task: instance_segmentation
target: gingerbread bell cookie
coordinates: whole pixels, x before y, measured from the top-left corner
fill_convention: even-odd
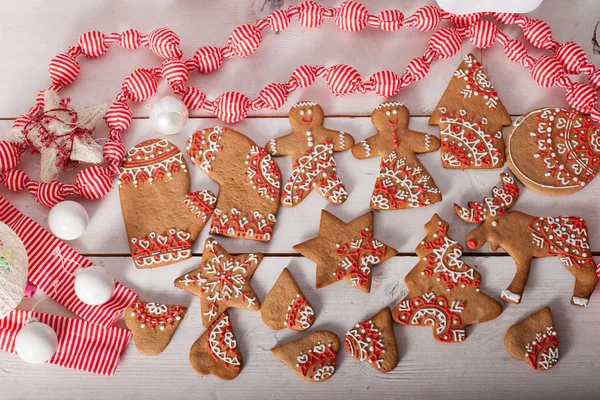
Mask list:
[[[322,210],[320,223],[319,236],[294,246],[294,249],[310,260],[316,262],[316,287],[321,288],[332,284],[343,279],[364,292],[369,293],[371,288],[373,267],[391,258],[398,253],[395,249],[374,238],[374,215],[373,211],[368,212],[348,223],[344,222],[325,210]]]
[[[484,169],[499,168],[503,166],[505,161],[505,147],[502,132],[502,127],[512,125],[512,120],[499,98],[498,94],[481,65],[472,54],[468,54],[459,66],[429,120],[429,125],[439,125],[440,129],[441,149],[441,159],[443,167],[455,169]]]
[[[546,307],[512,326],[507,331],[504,340],[507,349],[511,356],[517,359],[525,360],[529,364],[536,370],[547,370],[553,367],[559,360],[559,346],[557,334],[553,326],[554,325],[550,308]]]
[[[311,333],[301,338],[276,347],[271,350],[273,354],[297,374],[312,382],[323,382],[329,379],[335,374],[337,366],[336,360],[338,352],[340,348],[340,341],[337,335],[332,332],[325,330]]]
[[[515,175],[526,187],[541,193],[556,195],[573,193],[586,187],[595,176],[600,168],[600,131],[596,129],[590,118],[572,110],[556,108],[541,108],[532,111],[516,120],[507,136],[508,166]]]
[[[390,309],[386,307],[367,321],[360,322],[347,332],[344,342],[347,352],[357,359],[367,363],[379,371],[384,372],[388,372],[394,369],[398,362],[398,350],[395,337]]]
[[[163,139],[152,139],[140,143],[132,148],[125,156],[118,182],[120,201],[131,253],[136,267],[141,269],[165,266],[191,257],[192,245],[212,213],[216,202],[216,197],[209,190],[190,192],[190,179],[187,165],[182,153],[175,145]]]
[[[468,235],[467,245],[472,249],[478,249],[488,241],[493,252],[501,247],[513,258],[517,267],[516,275],[507,289],[502,291],[501,297],[516,304],[520,303],[529,275],[532,259],[554,256],[558,257],[567,270],[576,278],[571,304],[586,307],[598,281],[596,265],[591,253],[586,222],[582,218],[574,216],[543,217],[533,216],[516,211],[508,211],[518,199],[519,188],[511,175],[501,174],[503,189],[493,187],[492,197],[484,197],[482,204],[470,202],[467,209],[455,204],[455,210],[460,218],[467,222],[481,225],[471,231]]]
[[[408,129],[410,115],[408,109],[400,103],[394,102],[388,102],[380,105],[373,111],[371,119],[378,133],[363,141],[359,142],[352,148],[352,152],[355,157],[361,159],[377,157],[382,158],[379,172],[371,198],[370,205],[373,210],[392,210],[421,207],[442,201],[442,196],[433,179],[415,155],[421,153],[433,152],[439,149],[439,139],[434,136]]]
[[[293,106],[289,113],[289,120],[292,127],[292,133],[269,141],[266,146],[269,153],[274,156],[290,155],[292,159],[292,174],[284,186],[281,201],[284,206],[292,207],[298,205],[314,189],[327,200],[334,204],[342,204],[349,197],[345,187],[337,173],[334,152],[349,150],[355,144],[352,136],[344,132],[323,128],[324,113],[320,105],[312,102],[300,102]]]
[[[187,142],[187,152],[193,163],[219,184],[219,192],[209,231],[211,234],[263,241],[271,241],[280,203],[281,189],[281,173],[276,163],[263,147],[259,146],[246,136],[229,128],[216,127],[195,132]]]
[[[481,274],[461,260],[463,247],[448,235],[449,225],[436,214],[425,224],[426,236],[415,249],[420,260],[406,276],[404,281],[410,293],[393,309],[393,317],[396,322],[406,325],[423,326],[431,326],[435,340],[446,343],[461,342],[467,338],[466,326],[491,320],[502,314],[502,306],[495,300],[480,291]]]
[[[315,312],[308,300],[302,292],[288,269],[284,268],[276,282],[261,304],[261,315],[265,324],[272,329],[277,330],[288,328],[299,331],[304,331],[310,328],[314,322]]]
[[[190,349],[189,358],[191,366],[200,374],[205,375],[212,374],[224,380],[231,380],[237,377],[242,370],[243,360],[232,327],[231,321],[227,312],[223,312],[195,342]]]
[[[261,305],[260,301],[251,286],[250,280],[263,258],[263,253],[254,253],[232,256],[215,240],[209,237],[205,242],[200,267],[189,272],[175,279],[175,286],[200,297],[200,303],[202,322],[205,327],[209,327],[224,311],[231,307],[252,310],[259,310]]]

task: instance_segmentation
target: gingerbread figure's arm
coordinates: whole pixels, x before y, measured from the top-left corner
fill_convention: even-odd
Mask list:
[[[334,147],[333,150],[337,152],[338,151],[344,151],[352,148],[355,144],[354,139],[351,135],[342,131],[338,131],[324,128],[322,128],[320,133],[326,141],[331,141]]]
[[[439,138],[433,135],[426,133],[411,130],[407,129],[402,135],[401,139],[403,146],[406,146],[406,149],[411,151],[414,153],[426,153],[436,151],[440,148],[440,142]]]
[[[377,157],[381,156],[377,150],[376,141],[376,135],[370,137],[367,139],[356,143],[352,148],[352,152],[353,156],[359,159],[363,159]]]
[[[289,133],[289,134],[273,139],[269,140],[265,146],[267,152],[273,156],[277,156],[290,155],[295,147],[294,140],[295,133]]]

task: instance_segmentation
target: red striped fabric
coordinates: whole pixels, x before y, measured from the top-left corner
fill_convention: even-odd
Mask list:
[[[397,74],[391,71],[381,71],[372,75],[369,81],[373,82],[374,86],[374,92],[383,97],[390,97],[395,95],[399,91],[400,87],[400,80]]]
[[[181,90],[188,78],[188,71],[186,65],[183,61],[179,60],[165,60],[161,66],[161,72],[163,77],[176,93]]]
[[[98,199],[106,195],[112,187],[112,175],[108,169],[98,166],[92,166],[81,171],[77,174],[76,185],[79,194],[88,199],[93,200]]]
[[[122,85],[122,88],[130,100],[137,102],[141,102],[156,94],[158,84],[156,76],[148,69],[137,69],[129,75],[124,81]]]
[[[217,69],[221,66],[222,61],[223,57],[219,48],[211,46],[203,47],[198,49],[194,55],[194,59],[198,67],[198,71],[203,73],[207,73]]]
[[[508,59],[512,61],[517,62],[523,57],[527,55],[527,49],[525,44],[515,39],[511,39],[505,44],[504,51]]]
[[[582,47],[572,41],[564,43],[557,48],[554,53],[555,58],[561,61],[567,73],[572,74],[579,74],[581,67],[588,64],[588,59],[586,54]]]
[[[425,6],[420,8],[410,17],[405,20],[405,23],[409,23],[417,29],[421,31],[429,31],[436,27],[439,23],[441,21],[440,10],[438,7],[432,6]]]
[[[186,87],[184,94],[181,99],[188,109],[193,110],[202,110],[203,106],[206,99],[206,94],[196,88],[192,87]]]
[[[29,267],[28,280],[54,300],[61,304],[85,320],[105,328],[113,325],[129,304],[137,298],[136,294],[118,282],[115,283],[115,292],[112,298],[105,304],[98,306],[90,306],[80,301],[77,297],[74,290],[74,276],[66,272],[55,255],[55,250],[59,248],[63,256],[72,262],[65,262],[64,268],[71,273],[80,265],[84,267],[92,266],[92,262],[76,252],[31,219],[20,212],[5,199],[0,196],[0,220],[15,231],[24,244],[29,260]],[[56,291],[54,285],[58,280],[59,282]]]
[[[180,43],[180,39],[177,34],[170,29],[165,27],[159,28],[153,31],[147,36],[148,44],[148,48],[155,54],[160,57],[168,59],[179,59],[182,57],[182,53],[179,47]]]
[[[345,64],[339,64],[331,67],[326,81],[329,88],[333,95],[340,97],[346,96],[353,93],[356,89],[357,85],[361,82],[361,77],[357,70]]]
[[[125,131],[129,126],[131,122],[132,118],[132,113],[131,109],[127,103],[117,101],[112,104],[108,109],[105,114],[105,119],[110,130],[111,129],[116,129],[121,131]]]
[[[92,31],[84,33],[78,40],[78,45],[81,49],[82,53],[89,58],[95,58],[100,56],[104,54],[108,49],[108,47],[105,43],[105,34],[101,32],[97,31]]]
[[[543,48],[552,49],[552,42],[553,42],[551,29],[548,24],[541,20],[537,19],[532,21],[523,28],[523,33],[526,39],[534,46],[538,48]]]
[[[75,80],[80,70],[80,66],[77,60],[66,53],[63,53],[56,56],[50,63],[48,69],[50,77],[53,83],[57,85],[64,86],[68,85]]]
[[[318,27],[323,23],[324,19],[324,9],[322,6],[311,0],[309,0],[302,3],[298,8],[298,19],[300,23],[304,26],[309,29]]]
[[[258,97],[263,101],[266,107],[272,110],[276,110],[280,108],[286,102],[287,98],[287,91],[284,84],[279,83],[271,83],[261,90]]]
[[[17,167],[20,160],[20,154],[16,146],[12,143],[8,141],[0,141],[0,173],[12,170]]]
[[[41,322],[50,326],[57,334],[58,344],[57,351],[46,363],[85,372],[109,376],[114,375],[120,358],[130,339],[131,333],[125,329],[114,327],[103,328],[87,321],[59,316],[17,309],[8,314],[5,318],[0,319],[0,350],[11,353],[15,353],[15,343],[17,335],[29,318],[36,318]]]
[[[216,108],[215,113],[218,118],[227,123],[235,123],[246,117],[249,109],[249,99],[244,95],[238,92],[226,92],[213,101]]]
[[[596,70],[596,71],[592,73],[589,77],[589,81],[592,86],[595,90],[600,91],[600,70]]]
[[[566,91],[566,99],[570,106],[582,113],[591,113],[592,110],[595,109],[598,101],[598,93],[590,86],[580,82],[575,82],[569,86]]]
[[[530,74],[533,79],[539,86],[546,87],[551,87],[555,86],[557,80],[565,75],[564,74],[562,64],[556,59],[546,56],[540,56],[535,61]]]
[[[364,5],[355,1],[349,0],[345,0],[338,8],[334,20],[340,29],[347,31],[355,32],[363,30],[367,25],[368,15],[369,15],[368,11]]]
[[[283,30],[287,28],[290,23],[291,19],[286,10],[278,9],[271,13],[267,18],[269,25],[273,31],[278,32]]]
[[[17,191],[24,190],[26,185],[29,180],[25,172],[17,169],[13,169],[5,173],[4,178],[4,183],[7,188],[12,191]]]
[[[57,181],[50,182],[52,183],[41,182],[37,185],[36,192],[36,199],[39,204],[47,208],[51,208],[60,202],[64,200],[64,195],[61,190],[61,183]]]
[[[248,24],[244,24],[235,29],[230,36],[228,40],[228,44],[235,54],[241,57],[246,57],[253,53],[258,47],[262,39],[262,32],[254,26]]]
[[[470,38],[472,42],[476,47],[481,48],[487,48],[491,47],[494,43],[496,39],[497,31],[497,26],[493,23],[489,21],[485,20],[480,20],[469,27]]]
[[[412,81],[417,81],[422,79],[426,76],[429,71],[430,65],[423,57],[417,57],[411,60],[407,66],[407,72],[410,74]]]
[[[315,70],[312,66],[302,65],[294,70],[291,75],[292,79],[294,79],[297,83],[300,88],[308,87],[313,84],[316,78]]]
[[[128,29],[130,30],[123,31],[120,35],[119,39],[119,43],[123,48],[131,50],[138,48],[141,44],[141,35],[138,30],[132,29]]]
[[[450,58],[460,50],[462,43],[462,38],[460,34],[456,29],[448,28],[443,28],[438,31],[430,38],[428,47],[438,55],[438,58],[445,59]]]
[[[455,26],[462,28],[468,27],[479,21],[482,17],[484,13],[469,13],[471,14],[457,15],[450,15],[450,19]]]
[[[380,29],[387,31],[393,31],[401,29],[403,22],[404,17],[402,12],[399,10],[382,10],[379,15],[379,25]]]

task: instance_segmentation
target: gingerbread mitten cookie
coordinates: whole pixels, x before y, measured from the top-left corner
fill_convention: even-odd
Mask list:
[[[363,141],[357,143],[352,149],[353,155],[359,159],[378,157],[382,158],[379,172],[371,198],[370,205],[373,210],[392,210],[421,207],[442,201],[442,196],[433,179],[414,154],[432,152],[439,149],[439,139],[434,136],[408,129],[410,115],[408,109],[400,103],[394,102],[388,102],[380,105],[373,111],[371,119],[379,133]]]
[[[136,301],[130,305],[125,314],[125,322],[127,327],[132,333],[135,345],[139,352],[145,355],[152,356],[158,355],[164,351],[170,342],[170,341],[188,308],[178,305],[168,305],[151,302],[144,302]]]
[[[276,282],[261,304],[261,315],[264,323],[272,329],[277,330],[288,328],[299,331],[303,331],[308,329],[313,325],[315,313],[309,302],[302,292],[288,269],[284,268]]]
[[[200,303],[202,322],[205,327],[209,327],[224,311],[231,307],[253,310],[259,310],[261,306],[260,301],[251,286],[250,280],[263,258],[263,253],[254,253],[231,256],[215,239],[208,237],[205,242],[200,267],[189,272],[175,279],[175,286],[200,297]]]
[[[508,351],[513,358],[524,360],[528,363],[536,370],[547,370],[553,367],[559,360],[559,346],[557,334],[552,325],[554,325],[550,308],[546,307],[512,326],[507,330],[504,341]]]
[[[281,188],[281,173],[276,163],[268,153],[245,135],[229,128],[215,127],[195,132],[187,142],[187,151],[193,163],[219,184],[219,192],[209,232],[218,235],[262,241],[270,241],[280,204]]]
[[[468,54],[459,66],[429,120],[429,125],[439,125],[440,129],[441,149],[441,159],[443,167],[454,169],[484,169],[499,168],[503,166],[505,161],[505,149],[502,131],[502,127],[511,125],[512,121],[482,66],[472,54]]]
[[[342,279],[367,293],[370,292],[372,280],[372,268],[397,254],[396,250],[374,238],[374,215],[373,211],[368,212],[348,223],[344,222],[325,210],[322,210],[320,223],[319,236],[294,246],[295,250],[316,263],[316,287],[321,288],[332,284]]]
[[[223,312],[195,342],[190,349],[189,358],[191,366],[200,374],[205,375],[212,374],[224,380],[231,380],[237,377],[242,370],[243,360],[234,335],[230,318],[227,312]]]
[[[284,206],[293,207],[300,203],[314,189],[327,200],[334,204],[342,204],[349,197],[346,189],[336,171],[336,164],[333,153],[350,149],[355,144],[352,136],[344,132],[332,130],[323,127],[324,113],[320,105],[312,102],[302,102],[292,106],[289,115],[289,119],[293,132],[284,136],[269,141],[266,146],[268,152],[274,156],[290,155],[292,159],[292,174],[284,186],[281,201]]]
[[[417,247],[416,252],[419,258],[417,265],[406,275],[405,280],[409,293],[393,310],[393,318],[397,323],[418,326],[431,326],[435,340],[442,342],[460,342],[467,338],[466,326],[491,320],[502,314],[502,306],[495,300],[479,291],[481,276],[479,272],[461,261],[463,247],[448,235],[449,225],[436,214],[424,225],[427,234]]]
[[[366,321],[357,323],[353,328],[348,331],[345,338],[345,345],[347,352],[360,361],[364,361],[379,371],[384,372],[388,372],[394,369],[398,362],[398,350],[394,333],[390,309],[386,307],[370,319]]]
[[[301,338],[276,347],[271,350],[273,354],[297,374],[312,382],[322,382],[327,380],[334,375],[337,367],[336,360],[337,354],[340,348],[340,341],[337,335],[329,331],[324,330],[311,333]]]
[[[191,257],[191,246],[215,208],[216,197],[209,190],[190,192],[190,180],[187,165],[180,150],[173,144],[163,139],[152,139],[140,143],[132,148],[125,156],[118,182],[121,206],[127,232],[131,254],[137,268],[155,268],[171,264]]]

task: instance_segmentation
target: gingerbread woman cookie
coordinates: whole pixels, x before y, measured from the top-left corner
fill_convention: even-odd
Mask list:
[[[327,200],[334,204],[343,204],[349,195],[336,171],[336,164],[333,153],[350,149],[355,144],[352,136],[346,133],[329,129],[323,127],[324,113],[320,105],[312,102],[300,102],[293,106],[289,113],[289,119],[293,132],[284,136],[269,141],[266,146],[269,153],[274,156],[290,155],[292,159],[292,174],[284,186],[281,201],[284,206],[292,207],[298,205],[314,189]]]
[[[408,109],[400,103],[394,102],[388,102],[380,105],[373,111],[371,119],[378,132],[377,134],[357,143],[352,149],[353,155],[359,159],[382,157],[380,169],[371,198],[370,205],[373,210],[392,210],[421,207],[442,201],[442,196],[433,179],[414,154],[432,152],[439,149],[439,139],[432,135],[415,131],[408,129],[410,115]]]

